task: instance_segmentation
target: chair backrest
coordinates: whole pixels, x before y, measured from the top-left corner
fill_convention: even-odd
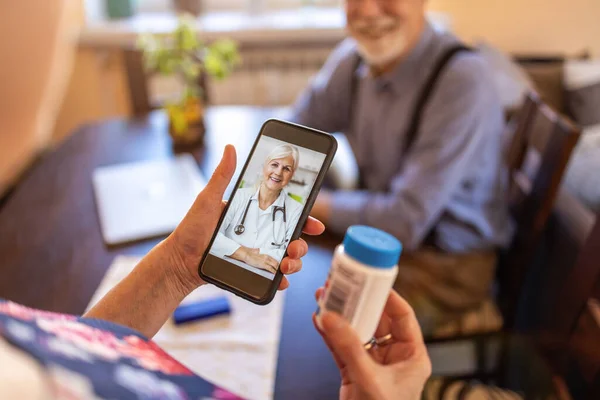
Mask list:
[[[600,399],[600,245],[600,212],[595,217],[595,224],[568,275],[561,280],[559,286],[552,288],[553,296],[545,300],[545,306],[551,309],[553,317],[536,330],[535,342],[547,361],[549,361],[554,371],[561,376],[568,386],[573,398],[590,399]]]
[[[574,147],[578,141],[581,129],[566,118],[559,115],[542,102],[536,94],[532,93],[527,96],[523,107],[517,118],[517,123],[506,157],[510,184],[508,194],[511,215],[515,223],[515,234],[509,248],[502,258],[498,273],[500,287],[499,304],[503,314],[506,328],[513,328],[516,316],[517,306],[528,267],[532,262],[545,225],[552,211],[562,178]]]

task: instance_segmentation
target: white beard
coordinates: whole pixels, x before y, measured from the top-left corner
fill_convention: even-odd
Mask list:
[[[372,66],[380,66],[388,63],[400,57],[407,47],[407,40],[405,32],[402,28],[390,32],[377,39],[371,39],[366,37],[360,33],[360,29],[379,30],[384,29],[394,22],[388,18],[383,18],[374,22],[368,22],[358,21],[351,27],[357,32],[353,35],[357,43],[358,51],[368,64]]]

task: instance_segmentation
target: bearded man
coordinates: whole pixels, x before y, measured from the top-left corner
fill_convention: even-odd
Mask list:
[[[488,298],[497,259],[497,250],[510,240],[510,226],[505,195],[506,177],[502,161],[503,110],[493,84],[491,73],[480,56],[466,47],[453,35],[436,31],[426,19],[425,0],[344,0],[349,37],[335,49],[319,73],[298,100],[293,110],[293,120],[297,123],[330,132],[341,132],[346,135],[357,162],[360,185],[356,190],[322,191],[311,214],[322,220],[330,230],[342,234],[350,225],[363,224],[382,229],[396,236],[403,243],[404,251],[395,288],[414,308],[425,334],[432,334],[479,307]]]

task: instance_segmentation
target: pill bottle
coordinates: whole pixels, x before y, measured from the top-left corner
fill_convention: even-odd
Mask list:
[[[321,327],[321,311],[325,310],[335,312],[344,317],[354,329],[363,343],[368,343],[373,337],[391,289],[395,281],[398,271],[398,262],[402,248],[401,243],[393,236],[378,229],[366,226],[357,225],[349,227],[342,244],[336,247],[330,271],[324,293],[321,297],[316,315],[317,326]]]

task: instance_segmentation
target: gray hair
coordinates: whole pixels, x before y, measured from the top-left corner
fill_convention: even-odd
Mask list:
[[[272,160],[285,158],[292,155],[293,161],[292,171],[295,172],[298,166],[299,162],[299,152],[297,147],[289,144],[282,144],[275,147],[267,156],[265,161],[265,165],[269,164]]]

